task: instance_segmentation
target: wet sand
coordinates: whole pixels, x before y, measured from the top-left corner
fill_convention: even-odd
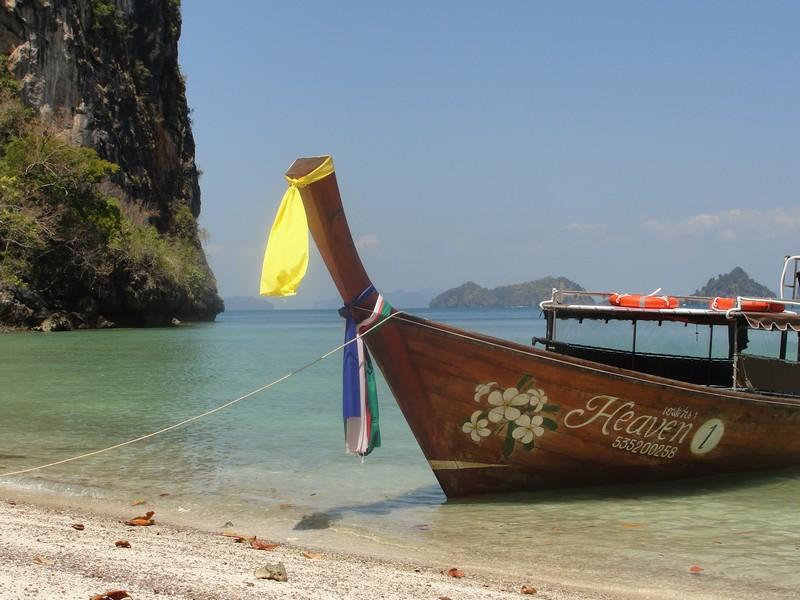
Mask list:
[[[515,578],[500,578],[466,571],[463,578],[449,577],[444,571],[457,565],[428,564],[422,556],[419,562],[399,562],[283,544],[270,551],[258,550],[221,534],[161,523],[157,514],[154,526],[132,527],[121,522],[148,511],[145,506],[118,508],[119,515],[92,512],[76,507],[54,507],[6,496],[0,503],[0,599],[44,598],[86,598],[114,589],[125,589],[134,600],[239,599],[271,598],[292,599],[403,599],[412,598],[486,600],[526,597],[554,600],[597,600],[654,597],[649,594],[610,594],[539,581],[532,572]],[[289,581],[283,582],[255,578],[255,570],[265,563],[284,563]],[[524,584],[537,589],[534,595],[521,594]],[[130,548],[115,547],[117,540],[128,540]],[[303,555],[304,550],[316,553],[310,558]],[[74,524],[83,524],[83,531],[73,528]]]

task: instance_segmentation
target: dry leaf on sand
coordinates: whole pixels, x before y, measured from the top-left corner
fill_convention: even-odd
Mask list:
[[[40,555],[37,555],[37,556],[33,558],[32,562],[36,564],[43,565],[47,565],[52,563]]]
[[[243,540],[248,539],[252,536],[247,536],[239,533],[226,531],[223,531],[218,534],[225,537],[235,538],[237,542],[245,541]]]
[[[531,586],[525,585],[523,585],[520,591],[521,594],[526,595],[533,595],[537,593],[537,589]]]
[[[689,568],[688,572],[691,574],[701,574],[704,570],[703,568],[697,565],[693,565]]]
[[[146,503],[146,499],[133,499],[135,500],[131,500],[130,505],[133,506],[137,506],[142,505]]]
[[[99,594],[92,596],[89,600],[122,600],[126,598],[131,598],[127,591],[123,590],[109,590],[109,591]]]
[[[152,518],[156,512],[152,511],[149,511],[143,516],[139,516],[125,522],[125,524],[132,526],[149,526],[154,524],[154,520]]]
[[[131,543],[127,540],[119,540],[115,542],[115,546],[119,548],[131,548]]]
[[[317,560],[321,558],[322,556],[321,554],[316,552],[310,551],[302,551],[302,556],[308,559]]]
[[[254,536],[248,540],[251,547],[258,550],[266,550],[270,551],[273,550],[279,546],[279,544],[270,543],[259,540]]]
[[[76,523],[71,525],[72,528],[79,531],[83,531],[85,528],[84,524],[80,523]]]
[[[455,578],[462,578],[465,576],[464,572],[457,568],[451,568],[445,573],[449,576]]]

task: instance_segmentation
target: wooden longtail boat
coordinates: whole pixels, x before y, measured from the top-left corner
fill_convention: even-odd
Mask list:
[[[709,299],[685,299],[680,308],[659,310],[618,307],[586,302],[579,304],[565,302],[568,293],[554,291],[552,299],[541,304],[547,320],[547,337],[528,346],[464,330],[402,313],[373,328],[364,339],[447,497],[600,484],[651,481],[773,468],[800,464],[800,363],[786,359],[787,336],[800,330],[800,317],[795,313],[746,313],[734,308],[726,312],[686,307],[686,302]],[[335,172],[300,189],[311,233],[345,303],[350,303],[371,285],[353,242],[341,202]],[[642,353],[636,350],[636,327],[649,322],[689,324],[715,331],[725,331],[729,341],[728,356],[713,358],[710,344],[707,358]],[[595,323],[626,322],[633,325],[633,348],[625,351],[558,341],[557,326],[568,319],[578,322],[593,318]],[[756,328],[779,330],[782,356],[770,359],[744,354],[746,333]],[[317,169],[324,158],[299,158],[285,174],[294,180]],[[372,293],[351,308],[357,321],[371,314],[378,294]],[[797,299],[797,263],[794,259],[793,298]],[[787,301],[795,309],[800,303]]]

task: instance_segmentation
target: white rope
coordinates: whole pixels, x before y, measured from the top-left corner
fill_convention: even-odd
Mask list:
[[[104,453],[113,450],[160,435],[220,411],[270,388],[324,360],[350,344],[367,335],[393,318],[403,313],[403,311],[398,311],[391,314],[385,319],[374,325],[351,340],[342,344],[300,367],[290,372],[276,380],[235,399],[218,406],[203,413],[188,418],[182,421],[148,434],[101,449],[38,466],[0,474],[0,478],[14,476],[44,469]]]

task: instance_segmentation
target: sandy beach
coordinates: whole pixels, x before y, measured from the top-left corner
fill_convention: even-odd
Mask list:
[[[298,599],[376,599],[427,598],[434,599],[498,599],[530,597],[554,600],[602,599],[622,597],[542,583],[531,572],[516,579],[501,579],[469,572],[459,579],[446,574],[447,569],[459,565],[441,565],[407,562],[394,562],[283,544],[272,550],[258,550],[229,536],[161,523],[156,514],[154,526],[128,526],[122,521],[147,512],[147,506],[132,507],[118,517],[64,506],[46,506],[8,497],[0,503],[0,565],[0,599],[47,598],[86,598],[112,590],[126,590],[134,600],[238,599],[265,598]],[[269,563],[283,563],[289,579],[285,582],[256,578],[255,569]],[[534,594],[522,594],[523,585],[536,589]],[[117,541],[128,541],[130,548],[115,546]]]

